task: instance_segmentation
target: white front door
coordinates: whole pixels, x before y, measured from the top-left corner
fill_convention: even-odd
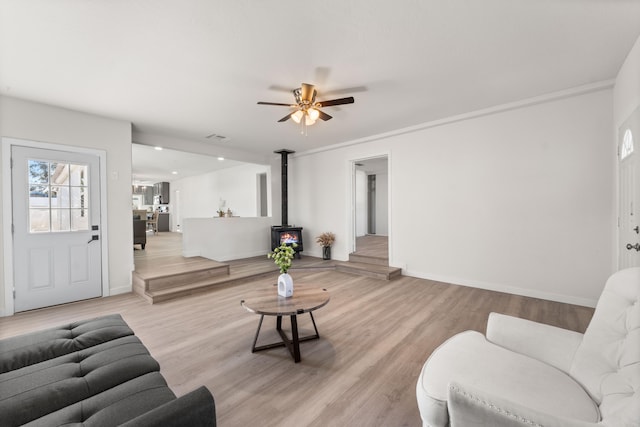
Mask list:
[[[619,153],[620,165],[619,169],[620,179],[619,234],[619,269],[637,266],[640,267],[640,107],[625,122],[619,129]]]
[[[102,286],[100,228],[100,186],[99,157],[88,154],[12,146],[12,185],[15,312],[102,296]]]

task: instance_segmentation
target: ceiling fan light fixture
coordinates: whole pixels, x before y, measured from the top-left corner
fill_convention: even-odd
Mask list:
[[[311,118],[311,117],[308,113],[305,117],[305,125],[309,126],[314,124],[315,122],[315,120]]]
[[[314,108],[309,108],[307,111],[308,118],[312,120],[314,122],[318,119],[320,114],[318,110]]]
[[[291,117],[296,123],[300,123],[304,113],[302,110],[299,110],[297,111],[291,115]]]

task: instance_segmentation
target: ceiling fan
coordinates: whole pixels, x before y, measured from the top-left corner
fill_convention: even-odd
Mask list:
[[[314,124],[318,118],[324,121],[330,120],[332,116],[320,110],[320,108],[339,105],[354,103],[354,97],[348,97],[324,101],[320,101],[316,102],[316,98],[317,92],[313,84],[302,83],[300,88],[294,89],[293,92],[296,104],[291,104],[267,102],[258,102],[259,105],[265,105],[284,106],[296,109],[284,117],[277,122],[284,122],[291,118],[297,123],[302,123],[304,127]]]

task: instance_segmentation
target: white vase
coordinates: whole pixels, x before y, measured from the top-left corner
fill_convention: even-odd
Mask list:
[[[284,273],[279,275],[278,280],[278,295],[284,297],[293,297],[293,284],[292,277],[288,273]]]

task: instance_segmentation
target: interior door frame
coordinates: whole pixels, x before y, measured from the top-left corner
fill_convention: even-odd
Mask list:
[[[350,191],[349,198],[350,210],[348,223],[349,231],[349,235],[351,239],[349,253],[353,253],[356,249],[356,163],[363,161],[375,159],[383,157],[387,159],[387,211],[388,241],[388,249],[389,265],[392,265],[393,255],[393,239],[392,202],[392,170],[391,153],[388,151],[364,157],[360,157],[349,160],[349,174],[351,182],[349,187]]]
[[[102,297],[109,296],[108,253],[108,229],[107,200],[106,151],[88,148],[6,137],[2,137],[2,196],[3,208],[2,215],[3,245],[4,257],[3,261],[4,275],[4,307],[0,307],[0,317],[13,315],[15,311],[14,298],[14,261],[12,223],[13,213],[11,153],[12,146],[20,146],[35,148],[93,155],[99,158],[100,192],[100,224]]]

